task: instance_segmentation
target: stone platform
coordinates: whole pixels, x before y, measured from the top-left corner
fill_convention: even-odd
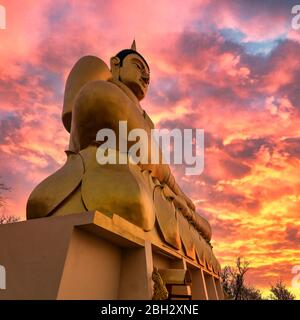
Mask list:
[[[176,269],[188,270],[192,280],[189,285],[177,288],[179,294],[189,295],[193,299],[223,299],[223,294],[220,283],[219,275],[196,262],[186,257],[171,247],[158,241],[153,241],[153,236],[127,221],[117,215],[108,216],[98,212],[87,212],[63,216],[43,218],[3,225],[0,225],[0,264],[5,268],[1,268],[5,283],[5,289],[0,289],[0,299],[100,299],[151,299],[153,295],[152,271],[156,268],[165,272]]]

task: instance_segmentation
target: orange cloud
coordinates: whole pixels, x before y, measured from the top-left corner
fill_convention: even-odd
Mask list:
[[[13,190],[5,194],[8,202],[4,212],[25,218],[25,205],[29,194],[36,184],[58,168],[64,161],[69,136],[60,122],[64,83],[70,68],[81,55],[94,54],[108,62],[111,55],[128,46],[135,36],[140,52],[148,59],[151,69],[150,95],[141,103],[159,127],[174,128],[203,128],[205,132],[205,170],[201,176],[184,176],[183,167],[173,167],[179,183],[195,202],[199,212],[209,219],[212,225],[214,250],[222,265],[233,264],[236,256],[242,255],[251,261],[252,268],[247,281],[265,290],[280,277],[291,287],[293,265],[300,264],[299,234],[300,184],[299,180],[300,152],[300,99],[298,84],[300,80],[299,37],[290,29],[290,6],[284,2],[269,4],[258,1],[245,2],[229,1],[185,1],[184,5],[168,0],[160,2],[159,6],[150,1],[63,1],[59,4],[45,1],[1,1],[7,11],[7,29],[0,32],[0,177]]]

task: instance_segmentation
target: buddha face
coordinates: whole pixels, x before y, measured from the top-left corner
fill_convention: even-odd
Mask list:
[[[122,65],[119,70],[119,78],[125,85],[131,89],[131,90],[139,100],[142,100],[146,95],[150,79],[150,73],[148,67],[140,56],[133,53],[126,56],[123,61]]]

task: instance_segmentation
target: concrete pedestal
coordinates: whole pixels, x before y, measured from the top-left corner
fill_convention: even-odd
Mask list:
[[[208,273],[166,247],[151,243],[143,230],[116,215],[109,217],[99,212],[89,212],[57,217],[50,217],[9,224],[0,226],[0,259],[2,283],[0,287],[0,299],[151,299],[153,294],[152,272],[154,266],[158,268],[179,268],[190,269],[192,277],[192,299],[222,299],[223,297],[218,277]]]

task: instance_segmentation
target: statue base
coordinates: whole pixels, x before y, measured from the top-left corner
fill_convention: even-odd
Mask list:
[[[174,278],[167,286],[169,293],[169,297],[193,299],[223,299],[223,293],[221,287],[219,276],[210,272],[165,244],[153,242],[142,229],[125,220],[117,215],[110,217],[99,212],[87,212],[69,215],[43,218],[8,224],[0,226],[0,262],[2,273],[2,289],[0,286],[0,299],[28,299],[32,300],[51,299],[68,299],[72,300],[81,299],[113,300],[122,299],[153,299],[155,285],[152,279],[154,267]],[[176,282],[175,278],[180,276],[179,270],[190,273],[191,282]]]

